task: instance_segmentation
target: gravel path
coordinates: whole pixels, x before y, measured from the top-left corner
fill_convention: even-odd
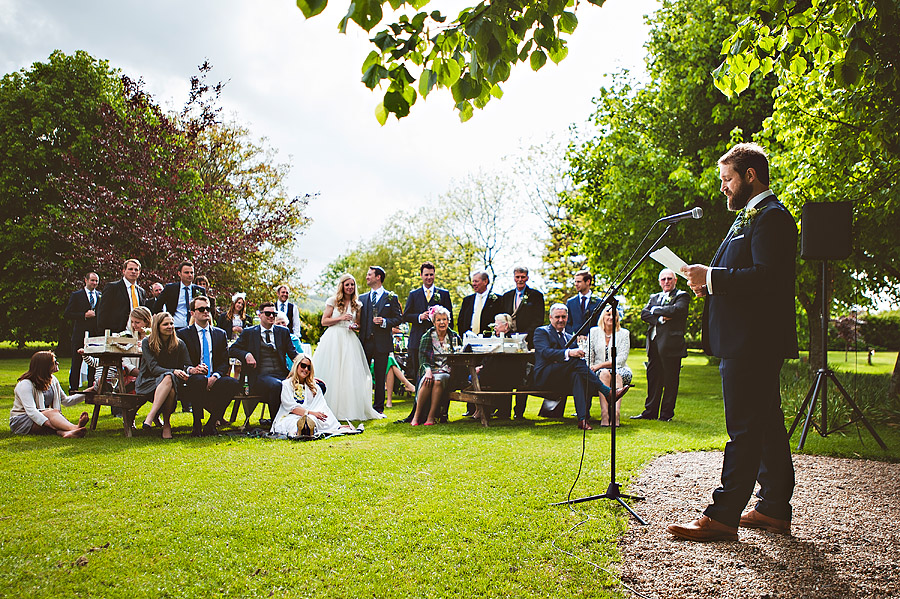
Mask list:
[[[722,452],[668,454],[653,461],[629,487],[626,492],[648,498],[633,507],[650,525],[642,526],[633,520],[620,543],[623,582],[644,595],[659,599],[725,597],[758,598],[782,597],[815,598],[900,597],[900,464],[805,455],[793,455],[796,476],[791,537],[751,529],[739,529],[740,542],[696,543],[676,540],[664,530],[668,524],[693,520],[702,513],[720,479]]]

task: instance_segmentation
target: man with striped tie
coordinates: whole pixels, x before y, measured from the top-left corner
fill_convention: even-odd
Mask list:
[[[100,292],[96,289],[99,283],[99,277],[97,273],[91,272],[84,277],[84,287],[72,293],[65,308],[65,315],[73,324],[71,343],[72,347],[72,359],[69,377],[69,395],[80,389],[80,371],[82,364],[82,357],[77,350],[83,347],[85,332],[95,336],[97,323],[96,308],[100,298]],[[93,367],[88,369],[88,381],[94,381]]]
[[[229,376],[230,365],[225,331],[211,325],[212,318],[209,298],[199,295],[190,302],[190,314],[195,322],[191,325],[180,329],[175,333],[185,342],[193,366],[187,370],[189,377],[183,392],[185,402],[192,404],[193,422],[192,436],[217,435],[216,423],[224,418],[224,414],[229,403],[239,388],[239,381]],[[210,415],[206,424],[202,425],[203,411],[208,411]]]

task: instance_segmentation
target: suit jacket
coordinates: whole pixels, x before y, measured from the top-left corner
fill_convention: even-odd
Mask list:
[[[705,302],[703,316],[703,347],[708,354],[727,359],[766,356],[777,358],[798,358],[795,297],[795,269],[797,245],[797,228],[793,217],[773,195],[758,204],[756,215],[742,226],[736,222],[721,245],[710,265],[712,289]]]
[[[480,317],[480,324],[477,330],[472,332],[479,335],[484,334],[490,335],[491,331],[489,325],[494,322],[494,317],[500,312],[501,297],[494,293],[488,291]],[[471,323],[474,311],[475,299],[474,293],[465,297],[462,302],[457,323],[459,335],[463,335],[467,331],[471,329]]]
[[[229,355],[225,332],[221,329],[210,325],[209,328],[211,347],[212,371],[206,376],[208,377],[215,373],[222,377],[228,376],[230,372]],[[193,366],[199,365],[202,361],[202,348],[199,334],[196,327],[192,325],[179,329],[176,333],[186,346]]]
[[[65,317],[73,322],[72,342],[75,349],[82,347],[85,332],[88,332],[92,336],[96,334],[97,326],[97,317],[85,318],[85,313],[91,309],[89,299],[87,293],[83,287],[71,294],[65,308]],[[99,291],[95,291],[96,295],[95,314],[97,313],[96,308],[99,303],[101,295]]]
[[[246,357],[248,353],[253,355],[258,362],[260,358],[260,350],[262,343],[262,334],[260,324],[245,329],[228,350],[228,355],[241,360],[244,367],[243,372],[247,372],[250,385],[254,386],[257,376],[257,369],[246,367]],[[274,336],[274,342],[276,350],[280,356],[282,362],[286,362],[287,356],[293,361],[298,354],[291,340],[289,329],[275,324],[272,328]]]
[[[114,333],[126,330],[131,309],[131,299],[126,285],[123,279],[118,280],[107,284],[97,305],[97,333],[101,334],[108,330]],[[144,289],[136,285],[136,290],[139,305],[144,305],[146,296]]]
[[[364,347],[369,347],[369,351],[374,351],[378,353],[390,353],[393,349],[393,341],[391,329],[401,323],[402,313],[397,295],[385,290],[381,297],[376,305],[372,306],[372,291],[360,295],[360,300],[362,304],[360,319],[360,339]],[[374,325],[372,320],[376,316],[382,316],[386,322],[384,327]]]
[[[432,306],[441,305],[450,311],[450,328],[453,329],[453,313],[451,299],[447,290],[434,286],[431,299],[427,301],[424,290],[421,286],[413,290],[409,294],[402,317],[402,321],[410,323],[408,351],[413,352],[418,350],[420,340],[425,331],[433,326],[430,321],[418,322],[418,316]]]
[[[558,333],[552,326],[546,325],[536,328],[534,337],[535,353],[534,382],[537,387],[543,389],[557,389],[561,391],[567,391],[571,385],[569,381],[561,380],[559,376],[563,370],[562,366],[565,361],[566,353],[564,346],[571,338],[570,334],[563,331],[564,342],[560,342]]]
[[[156,300],[155,305],[151,308],[154,314],[166,311],[173,315],[175,314],[176,308],[179,302],[184,300],[180,290],[181,288],[181,282],[174,282],[166,285]],[[206,294],[206,289],[195,284],[191,284],[190,289],[190,298],[192,299],[197,296]],[[190,319],[190,315],[188,315],[188,320]]]
[[[545,322],[545,308],[544,297],[541,292],[526,285],[523,299],[517,311],[515,307],[516,287],[502,295],[499,313],[509,313],[513,318],[516,332],[528,334],[527,340],[529,347],[534,348],[534,338],[535,330]]]
[[[592,294],[587,302],[586,310],[582,313],[581,306],[580,294],[566,300],[566,305],[568,309],[568,318],[565,330],[568,333],[573,334],[580,329],[586,319],[600,303],[600,299]],[[584,330],[582,334],[587,335],[591,327],[597,326],[599,314],[595,317],[591,318],[591,324]]]
[[[651,342],[656,343],[659,354],[664,357],[687,357],[687,348],[684,336],[690,298],[690,294],[685,291],[674,289],[670,301],[664,305],[665,300],[669,294],[662,292],[651,295],[649,302],[642,310],[641,318],[648,326],[646,347],[649,352]],[[669,318],[665,323],[659,325],[659,319],[662,315]],[[651,335],[654,327],[656,327],[656,337],[652,342]],[[653,308],[658,308],[654,312]]]

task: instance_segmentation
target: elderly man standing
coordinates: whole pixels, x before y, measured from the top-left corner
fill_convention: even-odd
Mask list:
[[[676,275],[671,269],[663,269],[659,275],[659,281],[662,291],[651,296],[648,303],[641,312],[641,319],[648,324],[647,339],[647,352],[648,358],[647,375],[648,393],[643,412],[631,419],[657,419],[668,422],[673,419],[679,383],[682,358],[687,357],[687,349],[684,336],[690,299],[690,293],[676,289]]]
[[[793,465],[780,397],[780,371],[785,359],[798,357],[795,304],[795,270],[798,233],[794,218],[769,188],[769,162],[763,149],[755,144],[737,144],[718,160],[719,173],[728,208],[739,213],[709,265],[694,264],[682,268],[695,295],[706,298],[703,316],[703,343],[706,353],[719,357],[728,443],[725,448],[720,487],[713,492],[713,502],[699,519],[683,525],[672,524],[666,529],[675,536],[694,541],[738,540],[738,527],[761,528],[781,534],[789,534],[792,511],[790,503],[795,481]],[[742,515],[757,481],[761,483],[756,506]]]
[[[565,331],[568,314],[567,307],[559,302],[550,307],[550,325],[538,327],[534,333],[535,356],[534,382],[539,389],[572,395],[574,399],[579,430],[593,430],[588,421],[592,396],[600,392],[609,400],[611,391],[588,366],[584,359],[585,351],[577,347],[565,349],[572,336]],[[617,399],[625,392],[624,388],[617,390]]]
[[[145,305],[152,313],[156,313],[155,309],[160,295],[164,289],[162,283],[156,282],[150,286],[149,291],[149,295],[146,299]]]

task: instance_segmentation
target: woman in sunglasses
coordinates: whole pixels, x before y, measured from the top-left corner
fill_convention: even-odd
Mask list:
[[[52,375],[60,369],[55,354],[50,351],[38,351],[32,357],[28,371],[20,377],[14,391],[15,397],[10,416],[10,428],[13,434],[56,434],[65,438],[82,438],[86,433],[85,427],[89,418],[87,412],[82,413],[76,425],[71,422],[60,412],[61,405],[72,405],[84,399],[84,394],[65,395],[58,380]]]
[[[271,432],[295,437],[304,435],[303,426],[309,426],[308,434],[317,436],[337,433],[350,428],[340,424],[325,401],[325,384],[315,379],[312,362],[308,356],[300,354],[295,361],[289,375],[282,383],[281,404],[273,421]]]

